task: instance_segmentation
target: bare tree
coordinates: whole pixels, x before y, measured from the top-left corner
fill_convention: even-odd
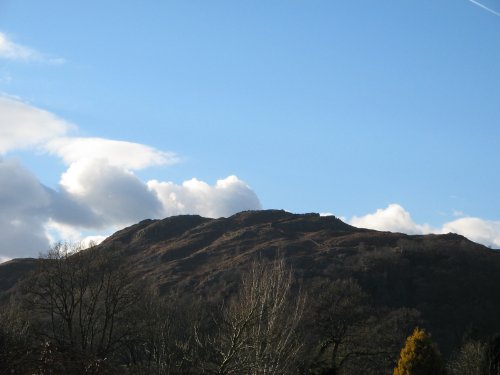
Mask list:
[[[486,345],[478,341],[468,341],[463,344],[459,351],[454,354],[448,364],[448,373],[455,375],[481,375],[485,373],[484,368],[484,364],[486,360]]]
[[[193,368],[196,361],[194,352],[196,348],[193,327],[199,325],[199,307],[181,298],[176,292],[165,297],[161,297],[153,291],[148,291],[139,316],[140,331],[135,340],[131,341],[127,347],[127,361],[130,374],[143,375],[192,374]]]
[[[293,363],[300,348],[300,344],[297,339],[298,326],[301,320],[305,303],[305,296],[299,291],[295,301],[291,301],[291,289],[293,281],[292,269],[287,267],[283,258],[266,267],[256,263],[243,278],[239,304],[243,308],[248,305],[257,307],[255,323],[250,326],[249,333],[250,349],[248,353],[252,369],[251,374],[280,374],[287,373]]]
[[[305,303],[305,297],[299,292],[297,298],[292,298],[293,271],[287,267],[284,260],[281,259],[270,263],[254,262],[249,270],[243,274],[239,291],[235,298],[223,307],[221,317],[216,321],[217,332],[205,345],[210,345],[213,353],[212,362],[214,366],[207,368],[210,372],[220,374],[282,374],[289,373],[301,345],[297,338],[298,326],[301,319]]]
[[[85,361],[102,361],[112,355],[130,334],[133,326],[130,322],[130,312],[138,302],[138,292],[131,286],[129,276],[123,272],[111,254],[95,247],[83,250],[80,245],[57,244],[40,261],[40,267],[24,286],[27,305],[38,316],[40,324],[38,331],[39,336],[59,350],[67,351]],[[102,364],[95,365],[102,368]]]

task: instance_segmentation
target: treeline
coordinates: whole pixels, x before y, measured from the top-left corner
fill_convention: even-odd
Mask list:
[[[38,269],[22,283],[19,291],[0,312],[0,374],[237,374],[413,374],[444,373],[446,367],[449,374],[499,374],[500,352],[500,337],[486,342],[468,340],[445,363],[428,334],[414,327],[426,326],[417,310],[404,308],[392,309],[374,305],[355,279],[350,278],[338,279],[319,278],[305,281],[297,280],[293,271],[282,258],[274,260],[256,260],[242,273],[233,294],[219,301],[174,291],[162,296],[152,289],[150,279],[138,280],[120,266],[121,260],[112,254],[94,247],[80,252],[78,247],[60,243],[39,261]],[[417,372],[426,366],[434,371]]]

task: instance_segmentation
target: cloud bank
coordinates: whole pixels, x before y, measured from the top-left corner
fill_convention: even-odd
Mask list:
[[[228,216],[242,210],[261,208],[258,197],[247,184],[234,175],[219,180],[213,185],[194,178],[179,184],[172,182],[155,180],[143,181],[133,172],[152,166],[175,164],[179,159],[175,153],[162,151],[137,143],[99,138],[72,137],[68,135],[76,127],[46,111],[34,107],[13,98],[0,96],[0,156],[0,192],[0,260],[18,257],[35,256],[49,248],[51,241],[60,239],[98,241],[114,231],[147,218],[160,218],[180,214],[197,214],[208,217]],[[54,190],[42,185],[36,176],[22,165],[20,161],[6,158],[9,151],[22,148],[42,151],[60,158],[67,168],[61,175],[58,189]]]
[[[500,248],[500,221],[490,221],[472,217],[464,217],[445,223],[439,228],[433,228],[426,224],[416,224],[411,217],[410,213],[398,204],[391,204],[383,209],[379,209],[375,212],[361,217],[354,216],[349,222],[353,226],[384,231],[399,232],[410,234],[426,234],[433,233],[437,234],[454,233],[460,234],[468,238],[473,241],[495,248]]]

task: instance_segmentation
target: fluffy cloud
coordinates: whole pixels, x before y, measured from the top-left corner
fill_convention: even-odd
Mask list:
[[[1,261],[16,257],[34,256],[47,250],[51,242],[59,239],[88,242],[92,240],[100,243],[104,238],[101,233],[109,234],[122,227],[139,221],[146,218],[159,218],[180,214],[197,214],[209,217],[228,216],[245,209],[260,209],[260,203],[255,193],[242,181],[234,175],[217,181],[213,186],[194,178],[179,185],[171,182],[150,181],[146,183],[142,181],[130,171],[107,163],[103,160],[95,159],[84,159],[72,164],[62,176],[59,191],[52,190],[42,185],[34,175],[23,167],[19,161],[0,159],[0,237],[1,241],[0,250]],[[95,233],[95,235],[86,235],[82,233]]]
[[[37,178],[18,161],[10,159],[0,159],[0,261],[15,257],[34,256],[48,249],[52,240],[64,239],[78,241],[102,241],[103,235],[146,218],[159,218],[179,214],[198,214],[211,217],[228,216],[242,210],[261,208],[257,195],[245,183],[234,176],[219,180],[213,186],[194,178],[179,185],[172,182],[142,181],[135,175],[134,171],[153,166],[173,164],[179,160],[174,153],[165,152],[137,143],[98,138],[69,137],[68,133],[76,127],[52,114],[10,97],[0,96],[0,155],[19,148],[40,150],[59,157],[67,166],[67,170],[61,175],[58,191],[42,185]]]
[[[99,138],[91,138],[65,137],[51,140],[44,145],[45,150],[62,158],[67,165],[90,159],[98,159],[111,166],[129,169],[133,170],[137,170],[156,165],[169,165],[177,162],[179,158],[173,153],[160,151],[148,146],[136,143]]]
[[[489,221],[473,217],[467,217],[443,224],[442,232],[445,233],[452,232],[462,234],[473,241],[487,245],[496,248],[500,248],[500,221]]]
[[[78,203],[91,209],[98,218],[106,225],[124,225],[139,221],[143,219],[160,217],[162,213],[162,206],[156,195],[151,192],[146,184],[141,181],[131,172],[119,167],[108,164],[104,159],[83,159],[72,164],[62,176],[60,184],[64,191],[68,193],[71,198]]]
[[[379,209],[374,213],[359,217],[355,216],[349,221],[353,226],[385,231],[401,232],[411,234],[419,234],[428,233],[432,230],[429,226],[416,224],[412,219],[410,213],[406,211],[403,207],[397,204],[390,204],[387,208]]]
[[[10,40],[5,34],[0,32],[0,58],[11,60],[14,60],[26,62],[30,61],[43,62],[54,64],[61,64],[65,62],[64,59],[59,58],[55,58],[47,56],[35,50],[28,47],[17,44]]]
[[[195,213],[207,217],[224,217],[243,210],[260,209],[261,205],[257,196],[250,187],[233,175],[217,181],[215,185],[211,186],[205,182],[195,179],[185,181],[182,185],[178,185],[171,182],[161,182],[154,180],[148,182],[148,187],[155,192],[158,198],[162,203],[165,215],[169,216],[182,214]]]
[[[432,233],[441,234],[453,232],[462,235],[473,241],[496,248],[500,248],[500,222],[496,221],[489,221],[478,218],[470,217],[465,217],[449,222],[443,224],[441,228],[433,228],[426,224],[416,224],[411,217],[410,213],[401,206],[397,204],[391,204],[383,209],[379,209],[374,213],[359,217],[355,216],[348,222],[357,227],[379,230],[383,231],[400,232],[410,234],[425,234]]]
[[[123,168],[111,165],[102,159],[83,159],[72,164],[62,176],[60,182],[62,199],[53,200],[61,206],[74,205],[69,212],[76,212],[86,219],[79,222],[71,218],[73,226],[88,228],[117,228],[148,218],[159,218],[182,214],[197,214],[207,217],[229,216],[239,211],[262,208],[258,198],[249,186],[235,176],[231,176],[217,181],[213,186],[194,178],[179,185],[172,182],[162,182],[155,180],[143,183],[134,173]],[[61,208],[54,209],[54,220],[58,225],[69,222],[70,217],[62,218]]]
[[[37,145],[54,138],[65,134],[74,126],[48,112],[34,107],[15,99],[8,97],[0,96],[0,154],[6,153],[7,151]]]

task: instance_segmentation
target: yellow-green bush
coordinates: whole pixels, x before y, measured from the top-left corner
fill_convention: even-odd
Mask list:
[[[407,339],[405,345],[401,351],[397,365],[393,373],[395,375],[439,375],[444,374],[444,365],[440,354],[430,337],[424,330],[417,327]]]

